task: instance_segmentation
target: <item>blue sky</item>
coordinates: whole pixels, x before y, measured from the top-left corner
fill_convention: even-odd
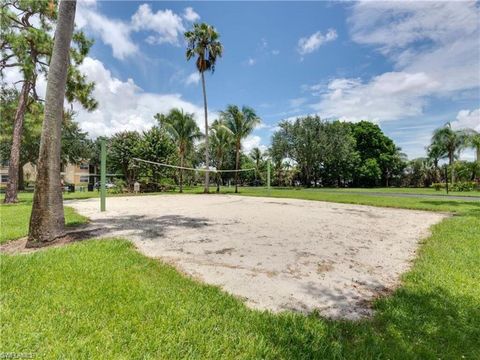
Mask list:
[[[98,85],[95,94],[101,104],[95,113],[87,113],[78,107],[78,122],[95,137],[121,130],[143,130],[153,125],[153,114],[178,106],[194,114],[202,125],[202,93],[193,62],[186,62],[183,33],[195,21],[204,21],[215,26],[219,32],[224,46],[224,56],[219,59],[215,73],[207,76],[207,92],[211,119],[228,104],[248,105],[255,108],[263,122],[243,144],[247,151],[254,146],[267,147],[278,121],[308,114],[319,114],[322,118],[355,121],[364,119],[376,122],[411,157],[422,156],[433,129],[451,120],[456,128],[467,127],[480,129],[480,95],[479,4],[474,2],[451,3],[413,2],[340,3],[336,2],[102,2],[90,0],[78,4],[76,24],[96,41],[82,69]]]

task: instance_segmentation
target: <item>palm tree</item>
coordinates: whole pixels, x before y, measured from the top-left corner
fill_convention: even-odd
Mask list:
[[[63,108],[67,78],[67,72],[69,61],[69,50],[73,32],[76,7],[76,0],[70,1],[62,0],[59,6],[58,20],[55,32],[54,43],[47,83],[45,107],[45,115],[42,130],[39,157],[37,164],[37,176],[29,228],[29,233],[27,246],[38,246],[44,243],[65,235],[64,230],[65,225],[60,171],[61,157],[61,138],[63,115]]]
[[[235,105],[228,105],[225,111],[221,111],[221,117],[227,127],[229,128],[233,135],[235,142],[236,159],[235,186],[235,193],[238,193],[238,174],[240,157],[241,143],[242,139],[246,138],[253,130],[256,125],[260,122],[260,119],[252,108],[243,106],[241,110]]]
[[[444,155],[442,147],[437,143],[433,143],[427,147],[427,154],[428,158],[432,163],[434,167],[435,177],[435,182],[438,182],[439,178],[439,167],[438,165],[440,160],[443,156]]]
[[[465,131],[459,130],[453,130],[449,122],[442,127],[435,130],[432,137],[432,145],[438,146],[442,151],[442,157],[447,157],[449,161],[449,165],[451,170],[451,178],[452,185],[455,181],[455,174],[453,165],[456,158],[458,158],[460,152],[465,146],[467,138]]]
[[[179,109],[172,109],[162,120],[161,126],[163,126],[176,143],[180,160],[179,181],[180,193],[183,193],[183,170],[185,157],[193,148],[195,140],[200,139],[202,136],[198,127],[194,119],[194,114],[185,113]]]
[[[480,131],[470,130],[468,136],[468,141],[472,148],[473,147],[476,151],[476,160],[479,165],[480,165]]]
[[[250,153],[250,157],[255,161],[255,184],[257,184],[257,176],[259,169],[259,164],[262,159],[263,159],[263,155],[261,151],[258,147],[256,147],[252,149]]]
[[[232,148],[233,144],[233,138],[232,133],[222,122],[216,121],[212,124],[211,131],[211,145],[215,158],[216,163],[216,167],[219,171],[222,168],[225,156],[230,149]],[[216,192],[218,193],[220,190],[220,185],[222,178],[221,173],[217,172],[217,187]]]
[[[480,171],[480,131],[470,130],[468,133],[468,142],[471,147],[473,147],[476,151],[476,160],[477,166],[476,164],[477,172],[477,178]]]
[[[222,56],[223,51],[223,47],[219,40],[219,35],[214,27],[205,23],[194,24],[192,30],[186,31],[184,35],[187,42],[187,46],[186,55],[187,61],[196,56],[196,66],[201,75],[203,93],[205,125],[205,163],[207,170],[209,169],[209,145],[207,100],[204,73],[208,71],[214,72],[217,58]],[[205,187],[204,192],[209,193],[209,171],[206,171],[205,174]]]

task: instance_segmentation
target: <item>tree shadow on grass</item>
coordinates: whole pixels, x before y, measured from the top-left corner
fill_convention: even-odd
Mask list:
[[[430,206],[440,206],[445,208],[449,208],[454,211],[460,211],[462,215],[473,216],[480,214],[480,198],[479,201],[466,201],[432,200],[423,200],[419,202],[422,204],[426,204]]]
[[[477,301],[472,297],[453,296],[439,287],[428,292],[400,289],[391,297],[376,301],[377,311],[373,319],[354,322],[346,321],[320,320],[315,314],[303,319],[292,314],[283,314],[277,317],[267,313],[262,316],[270,317],[262,321],[259,330],[265,338],[285,359],[325,359],[335,358],[358,359],[437,359],[478,358],[480,354],[480,312]]]

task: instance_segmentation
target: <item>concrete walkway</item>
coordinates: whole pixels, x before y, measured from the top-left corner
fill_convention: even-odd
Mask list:
[[[337,190],[330,191],[322,191],[325,192],[336,193],[340,192],[343,194],[368,195],[391,197],[429,198],[443,200],[454,200],[471,201],[475,201],[480,202],[480,197],[472,196],[457,196],[453,195],[431,194],[422,194],[400,193],[389,193],[377,192],[371,191],[373,192],[351,191],[346,192],[344,191],[335,191]]]

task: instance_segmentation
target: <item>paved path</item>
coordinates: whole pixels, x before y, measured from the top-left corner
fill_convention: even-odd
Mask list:
[[[338,193],[337,192],[344,194],[367,195],[381,196],[390,197],[401,197],[424,198],[431,198],[445,200],[456,200],[471,201],[475,201],[480,202],[480,197],[472,196],[456,196],[452,195],[430,194],[422,194],[400,193],[390,193],[376,192],[348,191],[349,192],[343,191],[327,191],[322,192]]]

